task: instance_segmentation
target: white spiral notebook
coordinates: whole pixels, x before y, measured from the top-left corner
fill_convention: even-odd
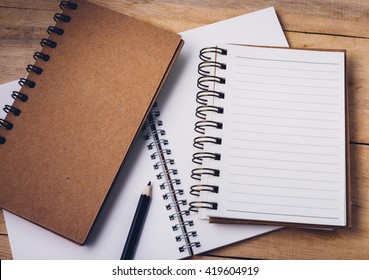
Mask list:
[[[348,133],[346,77],[344,50],[318,50],[236,45],[228,45],[204,47],[200,52],[200,56],[196,116],[198,120],[195,124],[196,136],[193,143],[197,150],[193,156],[194,168],[191,175],[195,181],[192,187],[193,193],[200,194],[198,201],[190,203],[192,209],[200,211],[204,217],[212,217],[211,222],[220,222],[217,218],[237,220],[222,220],[222,222],[255,223],[274,224],[294,226],[330,227],[344,227],[350,225],[349,173],[349,150]]]
[[[149,180],[153,183],[152,200],[135,256],[136,259],[180,259],[271,231],[278,228],[266,226],[208,224],[206,220],[198,219],[198,213],[188,211],[189,203],[194,197],[190,194],[193,145],[193,131],[195,120],[197,82],[198,52],[203,46],[219,42],[235,42],[248,44],[282,46],[288,46],[274,9],[270,8],[181,33],[185,44],[165,84],[146,126],[134,143],[124,164],[124,173],[119,174],[109,196],[85,245],[79,246],[5,211],[5,217],[14,259],[119,259],[121,254],[140,193]],[[14,83],[3,85],[1,95],[16,90]]]

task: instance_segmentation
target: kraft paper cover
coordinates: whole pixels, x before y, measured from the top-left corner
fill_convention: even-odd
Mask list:
[[[119,13],[85,1],[74,1],[78,3],[76,11],[66,8],[63,13],[71,17],[71,21],[67,23],[60,21],[55,26],[64,29],[64,35],[51,34],[49,39],[57,42],[57,48],[43,47],[42,52],[51,56],[49,61],[37,60],[34,64],[44,70],[41,76],[31,72],[27,77],[36,83],[35,89],[23,86],[21,92],[29,96],[29,100],[24,103],[16,99],[14,106],[22,111],[19,117],[9,113],[6,120],[14,124],[13,129],[8,131],[4,127],[0,127],[1,135],[6,136],[6,143],[0,146],[0,157],[2,161],[0,168],[0,206],[5,209],[80,244],[84,243],[88,234],[130,146],[155,99],[182,45],[182,41],[179,35],[145,23]]]

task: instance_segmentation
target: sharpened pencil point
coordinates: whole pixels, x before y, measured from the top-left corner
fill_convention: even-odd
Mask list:
[[[142,193],[142,195],[151,196],[152,192],[152,186],[151,181],[150,181]]]

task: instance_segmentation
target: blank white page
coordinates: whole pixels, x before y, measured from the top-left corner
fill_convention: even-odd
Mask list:
[[[222,145],[218,148],[209,144],[208,148],[221,153],[221,163],[210,162],[211,167],[220,169],[220,178],[207,177],[206,181],[219,185],[219,194],[208,194],[207,200],[218,202],[218,211],[209,211],[208,215],[219,217],[308,224],[346,226],[346,152],[345,111],[345,53],[341,51],[320,51],[242,46],[225,46],[228,52],[226,56],[218,56],[219,61],[227,63],[226,70],[217,70],[217,75],[225,78],[225,85],[216,85],[216,89],[225,92],[225,99],[214,100],[215,104],[224,108],[224,113],[213,117],[223,123],[223,130],[208,129],[206,133],[222,137]]]

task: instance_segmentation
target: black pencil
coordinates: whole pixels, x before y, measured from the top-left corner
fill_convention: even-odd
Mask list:
[[[150,181],[147,186],[142,193],[140,197],[134,217],[132,222],[122,254],[120,260],[129,260],[133,259],[135,251],[146,216],[149,206],[151,198],[152,186]]]

